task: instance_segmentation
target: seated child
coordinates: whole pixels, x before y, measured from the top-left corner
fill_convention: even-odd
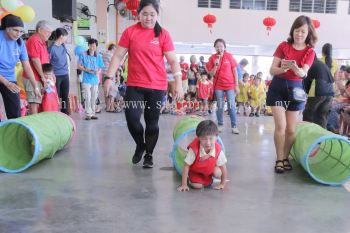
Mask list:
[[[197,83],[197,94],[198,102],[200,103],[199,112],[197,115],[203,116],[207,116],[209,115],[208,111],[209,107],[208,106],[208,102],[210,95],[211,91],[210,89],[212,88],[208,79],[208,75],[206,73],[202,73],[200,78]]]
[[[186,95],[190,95],[189,93],[185,95],[185,100],[179,100],[175,102],[176,101],[173,101],[175,105],[171,111],[171,114],[174,115],[185,115],[188,108],[186,107],[188,106],[187,101]]]
[[[53,69],[52,65],[47,63],[42,65],[42,69],[44,74],[46,84],[42,101],[42,111],[44,112],[53,111],[58,112],[59,110],[59,100],[55,84],[55,78],[53,73]]]
[[[199,103],[196,97],[196,93],[191,93],[191,102],[192,108],[191,113],[194,113],[199,110]]]
[[[174,115],[183,115],[187,113],[191,110],[191,93],[186,93],[184,97],[184,100],[180,101],[177,101],[176,104],[175,111]]]
[[[196,138],[189,144],[188,149],[189,149],[184,161],[184,166],[182,176],[182,184],[176,189],[179,191],[188,191],[189,189],[187,182],[188,181],[190,187],[196,189],[200,189],[211,185],[213,181],[213,176],[216,178],[221,179],[221,183],[213,189],[223,189],[225,186],[227,175],[227,171],[226,166],[227,160],[225,155],[221,148],[220,144],[217,142],[218,128],[214,122],[210,120],[204,120],[196,127]]]

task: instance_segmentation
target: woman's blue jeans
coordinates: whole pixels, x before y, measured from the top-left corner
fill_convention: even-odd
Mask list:
[[[236,126],[236,109],[235,94],[235,90],[215,90],[215,92],[217,104],[216,116],[217,116],[218,125],[223,125],[224,103],[224,93],[226,93],[226,96],[229,114],[231,122],[231,128],[237,127]]]

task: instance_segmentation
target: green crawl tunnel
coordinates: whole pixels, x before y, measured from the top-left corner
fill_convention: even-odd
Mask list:
[[[187,151],[187,147],[190,142],[194,139],[196,129],[199,123],[205,119],[197,116],[187,116],[178,121],[178,122],[175,126],[173,131],[173,135],[174,143],[172,151],[170,154],[171,159],[176,170],[182,176],[182,170],[184,165],[184,161]],[[222,150],[225,151],[224,145],[220,137],[218,137],[218,142],[221,146]]]
[[[350,142],[347,138],[332,133],[313,123],[302,123],[297,125],[296,134],[296,139],[291,151],[293,158],[302,165],[302,166],[314,180],[320,183],[330,185],[341,185],[347,182],[350,177]]]
[[[16,173],[21,172],[33,165],[46,158],[52,158],[57,151],[63,149],[65,145],[69,143],[73,136],[75,131],[75,125],[73,120],[68,116],[62,113],[56,112],[45,112],[39,114],[5,121],[0,123],[0,171],[10,173]]]

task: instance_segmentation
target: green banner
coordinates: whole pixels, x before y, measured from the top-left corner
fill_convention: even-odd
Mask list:
[[[78,17],[77,24],[79,30],[90,30],[90,19],[82,19]]]

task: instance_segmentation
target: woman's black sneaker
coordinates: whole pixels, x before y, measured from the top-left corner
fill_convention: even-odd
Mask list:
[[[133,156],[132,161],[133,164],[136,164],[140,162],[142,158],[143,154],[145,150],[145,146],[137,146],[137,147]]]
[[[147,153],[144,157],[143,168],[153,168],[153,159],[152,155],[148,154]]]

